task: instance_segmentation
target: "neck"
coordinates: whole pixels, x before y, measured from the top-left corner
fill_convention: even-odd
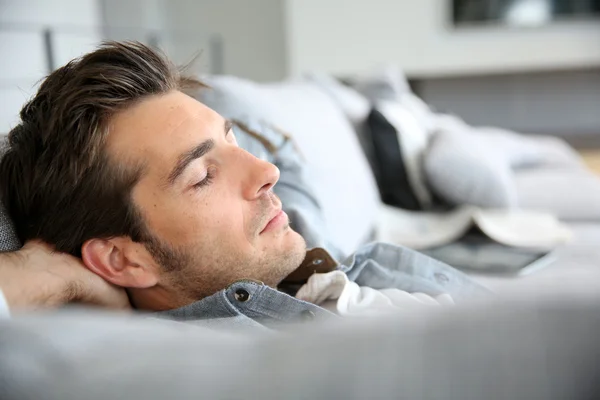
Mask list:
[[[135,309],[149,311],[164,311],[179,308],[192,303],[198,299],[189,299],[175,293],[163,287],[157,285],[155,287],[143,289],[128,289],[127,291],[132,305]]]

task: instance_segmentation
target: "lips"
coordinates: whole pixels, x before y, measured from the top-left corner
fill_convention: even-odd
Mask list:
[[[282,217],[286,216],[284,212],[283,212],[281,208],[277,208],[270,216],[268,220],[268,221],[260,232],[260,234],[261,234],[269,230],[273,227],[279,222]]]

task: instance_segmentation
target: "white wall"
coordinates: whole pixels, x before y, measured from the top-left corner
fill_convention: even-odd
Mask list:
[[[579,135],[600,134],[600,23],[567,23],[528,29],[520,29],[475,27],[455,29],[450,26],[449,0],[286,0],[286,15],[288,23],[290,73],[295,76],[309,70],[319,70],[343,77],[352,77],[389,63],[399,64],[409,77],[420,79],[419,86],[423,99],[441,110],[454,112],[474,124],[489,124],[531,132]],[[590,68],[592,72],[584,72],[583,68]]]
[[[0,0],[0,22],[2,25],[9,24],[21,24],[38,27],[47,25],[60,26],[90,26],[98,24],[99,11],[97,1],[92,0]]]
[[[164,28],[164,6],[167,4],[162,0],[99,0],[103,21],[109,34],[121,35],[125,32],[135,30],[155,29],[159,30]]]
[[[118,40],[128,39],[147,40],[145,30],[156,30],[160,37],[159,45],[175,63],[184,64],[188,62],[196,55],[201,54],[192,66],[192,72],[205,73],[221,72],[261,81],[282,79],[286,74],[285,43],[283,21],[283,0],[101,0],[104,19],[108,26],[105,32],[107,38]]]
[[[18,112],[25,101],[34,94],[37,84],[48,72],[42,30],[48,27],[55,29],[57,34],[53,36],[54,59],[56,66],[60,66],[72,58],[88,51],[100,40],[101,35],[97,28],[100,24],[100,11],[96,0],[0,0],[0,82],[0,133],[6,133],[18,120]]]
[[[205,50],[203,56],[198,65],[193,66],[200,71],[210,68],[211,55],[209,37],[199,32],[195,29],[179,25],[173,26],[168,26],[167,21],[174,9],[178,10],[182,3],[177,0],[100,0],[104,24],[103,31],[106,40],[134,40],[153,45],[158,45],[176,65],[185,65],[195,53]]]
[[[0,120],[0,134],[14,124],[21,105],[34,91],[36,82],[46,74],[42,35],[29,30],[50,26],[59,28],[54,43],[58,65],[91,49],[101,37],[97,27],[108,22],[107,37],[117,39],[145,39],[132,36],[132,28],[140,30],[154,29],[173,32],[165,38],[166,51],[179,63],[185,62],[198,51],[205,51],[195,66],[199,72],[211,72],[210,37],[215,34],[224,40],[224,72],[260,81],[277,80],[309,70],[320,70],[342,76],[348,76],[367,71],[386,62],[396,62],[412,77],[451,77],[447,79],[426,80],[421,86],[425,100],[444,110],[451,110],[476,123],[486,123],[533,131],[600,131],[597,108],[600,101],[600,82],[597,75],[583,73],[456,78],[451,76],[473,76],[486,73],[600,66],[600,25],[581,24],[512,31],[498,28],[451,30],[445,19],[444,0],[52,0],[0,0]]]
[[[47,0],[0,0],[0,76],[0,133],[5,133],[18,121],[17,114],[23,104],[35,91],[36,85],[48,72],[44,49],[43,29],[50,26],[55,32],[53,39],[55,66],[59,66],[71,59],[93,49],[102,38],[146,40],[148,30],[160,31],[160,44],[174,61],[181,64],[187,62],[198,53],[203,53],[194,65],[196,72],[211,72],[215,64],[212,58],[214,38],[223,40],[223,72],[261,81],[282,79],[287,71],[282,0]]]
[[[286,75],[287,67],[286,61],[283,13],[283,0],[172,0],[165,3],[164,12],[164,22],[167,29],[197,32],[199,40],[215,34],[223,38],[224,48],[224,73],[235,75],[260,81],[265,81],[281,79]]]
[[[503,28],[465,28],[457,30],[450,27],[447,0],[286,0],[291,73],[296,75],[308,70],[320,70],[343,76],[363,72],[386,62],[396,62],[410,75],[419,77],[566,68],[589,66],[600,66],[600,23],[566,24],[529,29],[510,30]]]

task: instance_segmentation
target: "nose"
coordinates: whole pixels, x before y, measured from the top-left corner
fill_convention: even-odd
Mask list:
[[[247,157],[245,181],[243,185],[243,197],[247,200],[255,200],[267,192],[276,184],[279,179],[280,173],[279,169],[271,163],[256,157],[249,153],[245,152]]]

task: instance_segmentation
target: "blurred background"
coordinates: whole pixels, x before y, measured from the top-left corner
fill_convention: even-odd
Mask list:
[[[7,132],[14,123],[21,105],[34,91],[41,78],[70,59],[92,49],[99,41],[107,39],[136,39],[164,49],[177,63],[184,63],[201,53],[193,68],[202,73],[234,75],[259,81],[272,81],[297,76],[308,71],[317,71],[348,79],[382,65],[392,63],[402,67],[416,93],[437,110],[456,113],[472,124],[494,125],[521,131],[561,136],[579,149],[600,149],[600,0],[212,0],[0,0],[0,131]]]

